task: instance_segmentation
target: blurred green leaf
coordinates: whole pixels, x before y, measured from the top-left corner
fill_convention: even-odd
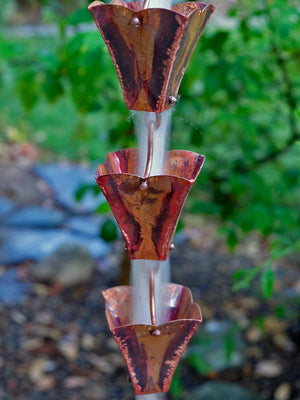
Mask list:
[[[212,372],[212,370],[210,366],[201,356],[201,354],[191,353],[190,353],[186,358],[188,362],[195,371],[199,374],[203,375],[207,375]]]
[[[177,367],[173,376],[172,381],[169,392],[174,400],[178,400],[182,399],[183,390],[183,386],[182,381],[180,375],[180,367]]]
[[[80,187],[76,190],[75,195],[75,197],[76,201],[80,202],[84,197],[87,193],[91,193],[96,196],[97,196],[100,194],[100,190],[98,186],[96,184],[94,185],[90,184],[86,184],[84,185],[80,185]]]
[[[269,299],[272,296],[274,288],[275,275],[273,270],[269,267],[263,269],[261,276],[261,285],[263,296],[265,299]]]
[[[87,7],[83,7],[76,10],[67,18],[67,24],[72,25],[77,25],[79,24],[92,22],[92,17]]]
[[[115,222],[110,219],[109,219],[105,221],[101,228],[100,237],[109,243],[114,241],[117,239],[118,233],[117,227]]]
[[[110,212],[111,210],[111,209],[107,201],[105,201],[99,205],[96,210],[96,213],[101,214],[105,214]]]
[[[260,266],[249,269],[241,269],[237,271],[234,272],[233,277],[234,284],[233,286],[233,290],[236,291],[242,289],[247,289],[251,286],[250,285],[253,280],[259,273],[261,269],[261,267]]]

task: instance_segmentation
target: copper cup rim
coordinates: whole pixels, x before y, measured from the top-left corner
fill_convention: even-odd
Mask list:
[[[128,152],[130,157],[130,155],[138,152],[138,148],[125,148],[127,149],[122,149],[115,152],[109,152],[104,163],[100,164],[97,168],[95,174],[95,180],[108,176],[119,176],[130,177],[141,180],[141,182],[150,181],[154,178],[173,178],[187,182],[192,184],[196,181],[197,177],[201,170],[203,166],[205,160],[205,156],[201,154],[194,152],[186,150],[171,150],[167,152],[167,160],[169,155],[176,154],[182,155],[185,154],[188,156],[199,157],[199,166],[196,173],[193,174],[191,178],[188,178],[181,176],[173,174],[165,174],[167,173],[159,174],[155,174],[148,177],[144,177],[138,174],[125,172],[119,172],[105,173],[101,174],[99,171],[100,167],[105,168],[107,161],[107,157],[111,154],[124,153]]]
[[[181,318],[175,319],[155,325],[151,324],[135,323],[126,323],[119,326],[114,327],[113,328],[109,322],[110,331],[115,332],[126,327],[130,327],[134,328],[143,327],[150,332],[156,329],[162,329],[165,327],[172,325],[176,325],[181,322],[185,323],[186,322],[192,321],[200,324],[203,320],[203,316],[199,305],[193,301],[193,297],[190,289],[189,288],[179,284],[169,283],[164,284],[170,287],[175,287],[183,291],[188,294],[188,301],[192,307],[196,307],[199,314],[198,318],[192,317],[194,318]],[[123,285],[112,287],[105,290],[101,291],[102,298],[104,299],[107,310],[108,308],[109,300],[108,294],[120,290],[125,290],[132,293],[133,289],[133,286]],[[109,310],[107,311],[111,314]]]
[[[132,13],[132,15],[140,15],[144,13],[155,12],[155,13],[159,12],[169,14],[167,13],[173,14],[177,14],[181,18],[187,22],[190,18],[194,12],[204,13],[206,8],[209,7],[211,8],[212,12],[214,12],[215,8],[212,4],[208,3],[198,2],[188,1],[190,2],[184,2],[173,5],[170,9],[159,7],[143,8],[135,9],[128,6],[135,3],[141,3],[137,1],[132,1],[127,3],[121,4],[117,4],[105,3],[99,0],[94,0],[88,7],[90,12],[94,7],[101,6],[108,6],[113,7],[120,10],[125,9]],[[181,6],[189,11],[180,10]],[[198,5],[205,6],[203,7],[198,7]]]

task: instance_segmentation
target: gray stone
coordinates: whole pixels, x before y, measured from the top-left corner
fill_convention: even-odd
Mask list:
[[[203,385],[192,392],[189,397],[190,400],[221,400],[225,399],[236,400],[263,400],[262,396],[247,390],[241,386],[236,384],[219,382],[210,382]]]
[[[31,283],[22,281],[18,277],[17,272],[15,268],[11,268],[4,272],[0,277],[0,303],[7,305],[13,305],[22,303],[25,300],[31,289]]]
[[[40,262],[34,265],[30,269],[30,275],[35,281],[61,283],[64,286],[71,286],[88,281],[92,274],[94,267],[94,261],[90,254],[84,246],[69,244],[65,244],[60,247],[50,255]]]
[[[13,202],[8,199],[1,197],[0,198],[0,218],[4,217],[12,211],[14,207],[15,206]]]
[[[56,200],[59,204],[73,212],[82,213],[88,213],[93,211],[105,200],[102,194],[98,196],[94,196],[93,193],[87,192],[81,201],[77,202],[75,198],[76,191],[83,185],[96,185],[95,178],[94,179],[95,170],[90,168],[86,168],[73,165],[43,164],[40,164],[35,167],[34,171],[49,184],[53,191]]]
[[[67,228],[72,231],[85,236],[99,236],[101,227],[104,219],[100,216],[77,216],[79,217],[74,217],[69,220],[66,224],[66,228]]]
[[[230,321],[211,321],[202,325],[195,336],[193,342],[194,344],[189,347],[186,355],[193,354],[191,355],[199,354],[199,357],[209,370],[220,372],[228,368],[233,368],[241,366],[244,363],[246,355],[246,346],[243,340],[239,329]]]
[[[33,228],[53,228],[61,226],[65,220],[66,216],[64,212],[59,210],[51,209],[35,206],[31,206],[29,207],[23,208],[11,214],[7,217],[3,219],[2,224],[9,226],[15,226]]]
[[[86,247],[90,254],[95,258],[103,257],[109,253],[110,247],[100,238],[85,238],[72,233],[61,230],[53,229],[24,229],[0,228],[0,263],[7,264],[13,264],[28,260],[39,260],[49,255],[59,247],[64,244],[72,244]]]

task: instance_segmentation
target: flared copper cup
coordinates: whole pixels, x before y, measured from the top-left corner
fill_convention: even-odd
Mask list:
[[[97,183],[102,190],[110,206],[123,235],[131,259],[167,260],[173,235],[183,206],[191,188],[201,170],[204,160],[204,156],[192,152],[181,150],[174,150],[169,152],[166,160],[164,175],[151,176],[145,179],[135,174],[137,169],[138,157],[138,149],[125,149],[107,155],[105,164],[100,165],[97,170],[95,176]]]
[[[157,326],[137,324],[132,324],[132,300],[133,288],[126,286],[115,287],[102,292],[106,305],[106,315],[110,329],[121,351],[127,365],[136,396],[138,395],[168,391],[176,368],[188,343],[202,320],[201,312],[199,306],[193,302],[190,290],[185,287],[174,284],[165,284],[166,296],[168,308],[168,322]]]
[[[133,110],[159,112],[169,109],[176,100],[180,84],[194,49],[210,17],[214,10],[214,6],[196,2],[189,2],[175,5],[171,10],[160,8],[140,9],[140,0],[129,3],[120,0],[107,4],[97,0],[88,7],[103,38],[109,51],[117,72],[127,108]]]

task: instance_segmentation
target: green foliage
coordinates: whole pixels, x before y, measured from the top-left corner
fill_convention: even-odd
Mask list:
[[[181,371],[181,367],[179,366],[178,366],[174,374],[170,388],[169,392],[174,400],[180,400],[182,397],[183,389],[182,380],[180,376]]]
[[[212,18],[197,46],[180,88],[180,99],[173,114],[172,147],[189,149],[206,154],[204,170],[192,191],[189,203],[189,212],[221,217],[229,245],[233,250],[241,236],[255,229],[265,235],[276,234],[278,238],[286,238],[292,244],[300,235],[300,215],[299,210],[300,188],[299,160],[300,152],[299,104],[300,94],[300,20],[297,12],[297,0],[240,0],[229,12],[229,24],[220,25]],[[103,160],[106,153],[121,147],[134,146],[133,121],[125,105],[113,65],[106,48],[87,10],[88,0],[64,1],[40,0],[42,22],[56,25],[58,34],[24,38],[19,36],[0,37],[0,109],[1,113],[0,128],[15,127],[26,139],[34,141],[60,155],[74,159]],[[262,272],[262,287],[266,298],[272,290],[272,263],[239,278],[234,287],[246,287],[251,280]],[[5,6],[5,19],[13,14],[11,7]]]
[[[118,235],[118,229],[115,221],[110,219],[107,219],[104,223],[101,228],[100,237],[106,241],[107,242],[112,242],[116,240]]]
[[[254,268],[248,269],[241,269],[237,271],[233,274],[233,282],[234,280],[233,290],[248,289],[254,279],[258,276],[260,276],[261,290],[263,298],[267,300],[272,296],[274,289],[275,276],[274,269],[275,262],[279,259],[292,253],[299,252],[300,250],[300,241],[299,239],[290,243],[286,240],[277,240],[272,242],[270,246],[270,254],[268,258],[262,263]]]

